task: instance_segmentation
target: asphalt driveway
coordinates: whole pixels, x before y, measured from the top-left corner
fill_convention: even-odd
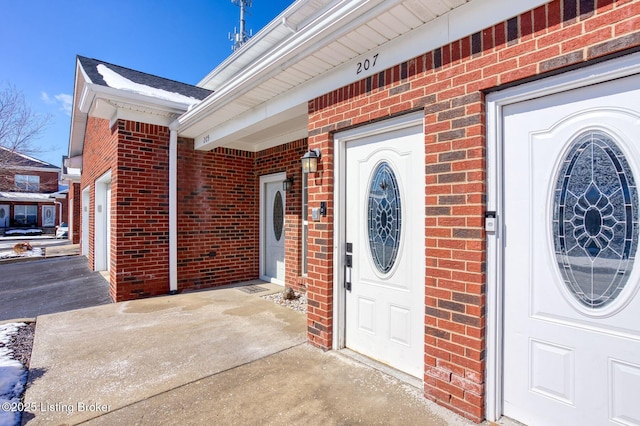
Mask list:
[[[16,262],[0,262],[0,321],[27,318],[34,318],[42,315],[112,303],[109,293],[109,285],[99,272],[90,271],[87,265],[87,259],[83,256],[66,256]]]

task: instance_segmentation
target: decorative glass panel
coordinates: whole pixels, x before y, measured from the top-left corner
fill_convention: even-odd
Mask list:
[[[281,239],[283,230],[284,218],[283,199],[280,191],[277,191],[274,199],[273,208],[273,228],[276,240],[278,241]]]
[[[387,163],[381,163],[374,171],[368,198],[368,229],[369,243],[374,263],[381,273],[388,273],[392,268],[395,262],[400,244],[401,224],[401,203],[398,185],[394,172]]]
[[[553,212],[553,234],[557,261],[566,286],[581,304],[593,309],[606,306],[616,298],[627,283],[634,261],[638,239],[638,196],[633,174],[623,153],[610,135],[600,131],[589,131],[578,136],[572,143],[557,175]]]

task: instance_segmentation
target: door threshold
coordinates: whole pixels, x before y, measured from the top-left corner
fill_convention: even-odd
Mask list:
[[[345,356],[369,367],[375,369],[395,378],[423,392],[423,380],[401,371],[379,361],[373,359],[347,348],[343,348],[336,351],[336,353]]]

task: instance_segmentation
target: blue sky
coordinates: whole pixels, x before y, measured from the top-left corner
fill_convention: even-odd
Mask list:
[[[240,8],[228,0],[0,0],[0,84],[10,83],[23,93],[33,112],[53,115],[51,124],[34,144],[41,150],[35,156],[60,167],[62,155],[67,153],[70,124],[70,105],[74,81],[76,55],[82,55],[190,84],[196,84],[232,52],[228,34],[238,27]],[[289,6],[294,0],[254,0],[246,19],[247,29],[252,29],[254,34]]]

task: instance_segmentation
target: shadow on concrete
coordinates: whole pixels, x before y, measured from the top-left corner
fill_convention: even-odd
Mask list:
[[[83,256],[69,256],[63,257],[33,260],[25,262],[0,264],[0,298],[3,302],[0,306],[0,321],[23,318],[34,318],[40,315],[55,313],[112,303],[109,293],[109,285],[99,272],[93,272],[88,268],[87,259]]]

